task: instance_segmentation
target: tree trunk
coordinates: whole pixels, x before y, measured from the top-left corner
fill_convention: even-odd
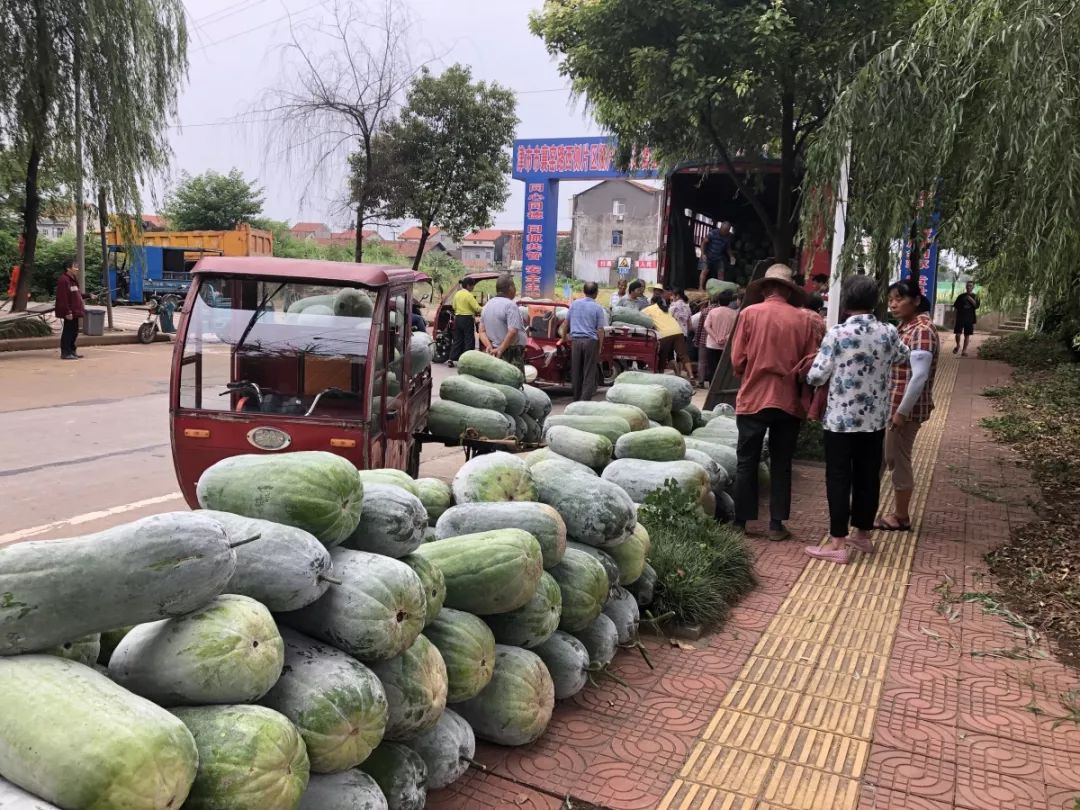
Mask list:
[[[774,256],[777,262],[788,264],[792,257],[794,227],[793,216],[793,203],[795,180],[795,150],[794,94],[786,90],[782,95],[781,154],[781,169],[778,199],[777,223],[773,247]]]
[[[81,66],[82,62],[80,41],[76,32],[73,49],[74,97],[75,167],[75,182],[74,186],[76,231],[76,261],[78,265],[78,284],[81,292],[86,293],[85,226],[84,181],[82,161],[83,133],[81,89],[82,85]]]
[[[355,243],[354,254],[355,262],[361,263],[363,259],[363,239],[364,209],[362,204],[358,204],[355,225]]]
[[[40,198],[38,190],[38,175],[41,157],[41,150],[38,140],[31,140],[25,183],[25,199],[23,215],[24,250],[19,279],[12,307],[13,312],[25,311],[29,297],[32,277],[34,273],[36,246],[38,233],[37,224],[40,211]]]
[[[105,290],[105,302],[107,317],[107,325],[110,332],[114,327],[112,296],[113,291],[109,281],[108,266],[109,268],[107,237],[107,226],[108,222],[107,207],[107,196],[103,187],[98,190],[98,214],[102,260],[102,272],[103,286]]]
[[[423,251],[429,236],[430,222],[425,222],[421,224],[421,236],[419,241],[416,255],[413,262],[412,268],[414,272],[419,272],[419,268],[423,257]]]

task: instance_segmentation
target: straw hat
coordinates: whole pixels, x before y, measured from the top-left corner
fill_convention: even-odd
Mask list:
[[[790,291],[789,303],[797,307],[803,307],[807,293],[795,283],[793,269],[783,264],[774,264],[767,269],[763,277],[753,281],[748,285],[742,306],[744,307],[760,303],[765,299],[761,288],[767,283],[777,283],[787,287]]]

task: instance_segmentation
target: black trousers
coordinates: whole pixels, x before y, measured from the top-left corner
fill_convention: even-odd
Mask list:
[[[64,319],[60,339],[60,344],[61,356],[66,356],[76,354],[76,342],[79,331],[80,318],[73,318],[69,320]]]
[[[868,531],[873,528],[879,504],[881,466],[883,457],[884,430],[872,432],[859,432],[847,433],[824,431],[824,445],[826,460],[826,481],[830,520],[830,535],[834,537],[847,537],[850,526]]]
[[[591,400],[597,390],[597,368],[599,352],[599,340],[588,338],[572,338],[571,345],[571,380],[573,395],[573,401]]]
[[[779,409],[767,408],[755,414],[737,416],[738,435],[735,499],[736,521],[756,520],[758,516],[758,472],[765,436],[768,431],[770,479],[770,518],[775,521],[787,520],[790,516],[792,472],[792,461],[802,421]]]
[[[454,315],[451,349],[449,360],[455,363],[465,351],[476,349],[475,321],[473,316],[463,315]]]

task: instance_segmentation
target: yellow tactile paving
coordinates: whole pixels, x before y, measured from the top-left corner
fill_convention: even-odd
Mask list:
[[[917,542],[915,532],[889,534],[876,555],[860,555],[849,567],[816,561],[809,563],[770,622],[658,810],[816,810],[851,810],[858,805],[859,779],[865,770],[874,722]],[[920,432],[914,459],[917,485],[911,509],[916,529],[921,518],[957,372],[957,361],[946,354],[939,364],[934,396],[940,407]],[[882,511],[890,508],[894,497],[889,487],[882,496]]]

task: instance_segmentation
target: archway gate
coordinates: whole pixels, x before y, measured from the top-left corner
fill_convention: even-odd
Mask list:
[[[522,294],[529,297],[554,297],[556,274],[556,254],[558,225],[559,181],[586,181],[625,178],[656,178],[660,172],[649,148],[642,148],[627,172],[618,170],[615,163],[616,143],[610,138],[601,136],[567,138],[515,140],[513,147],[513,178],[525,182],[525,196],[522,238]]]

